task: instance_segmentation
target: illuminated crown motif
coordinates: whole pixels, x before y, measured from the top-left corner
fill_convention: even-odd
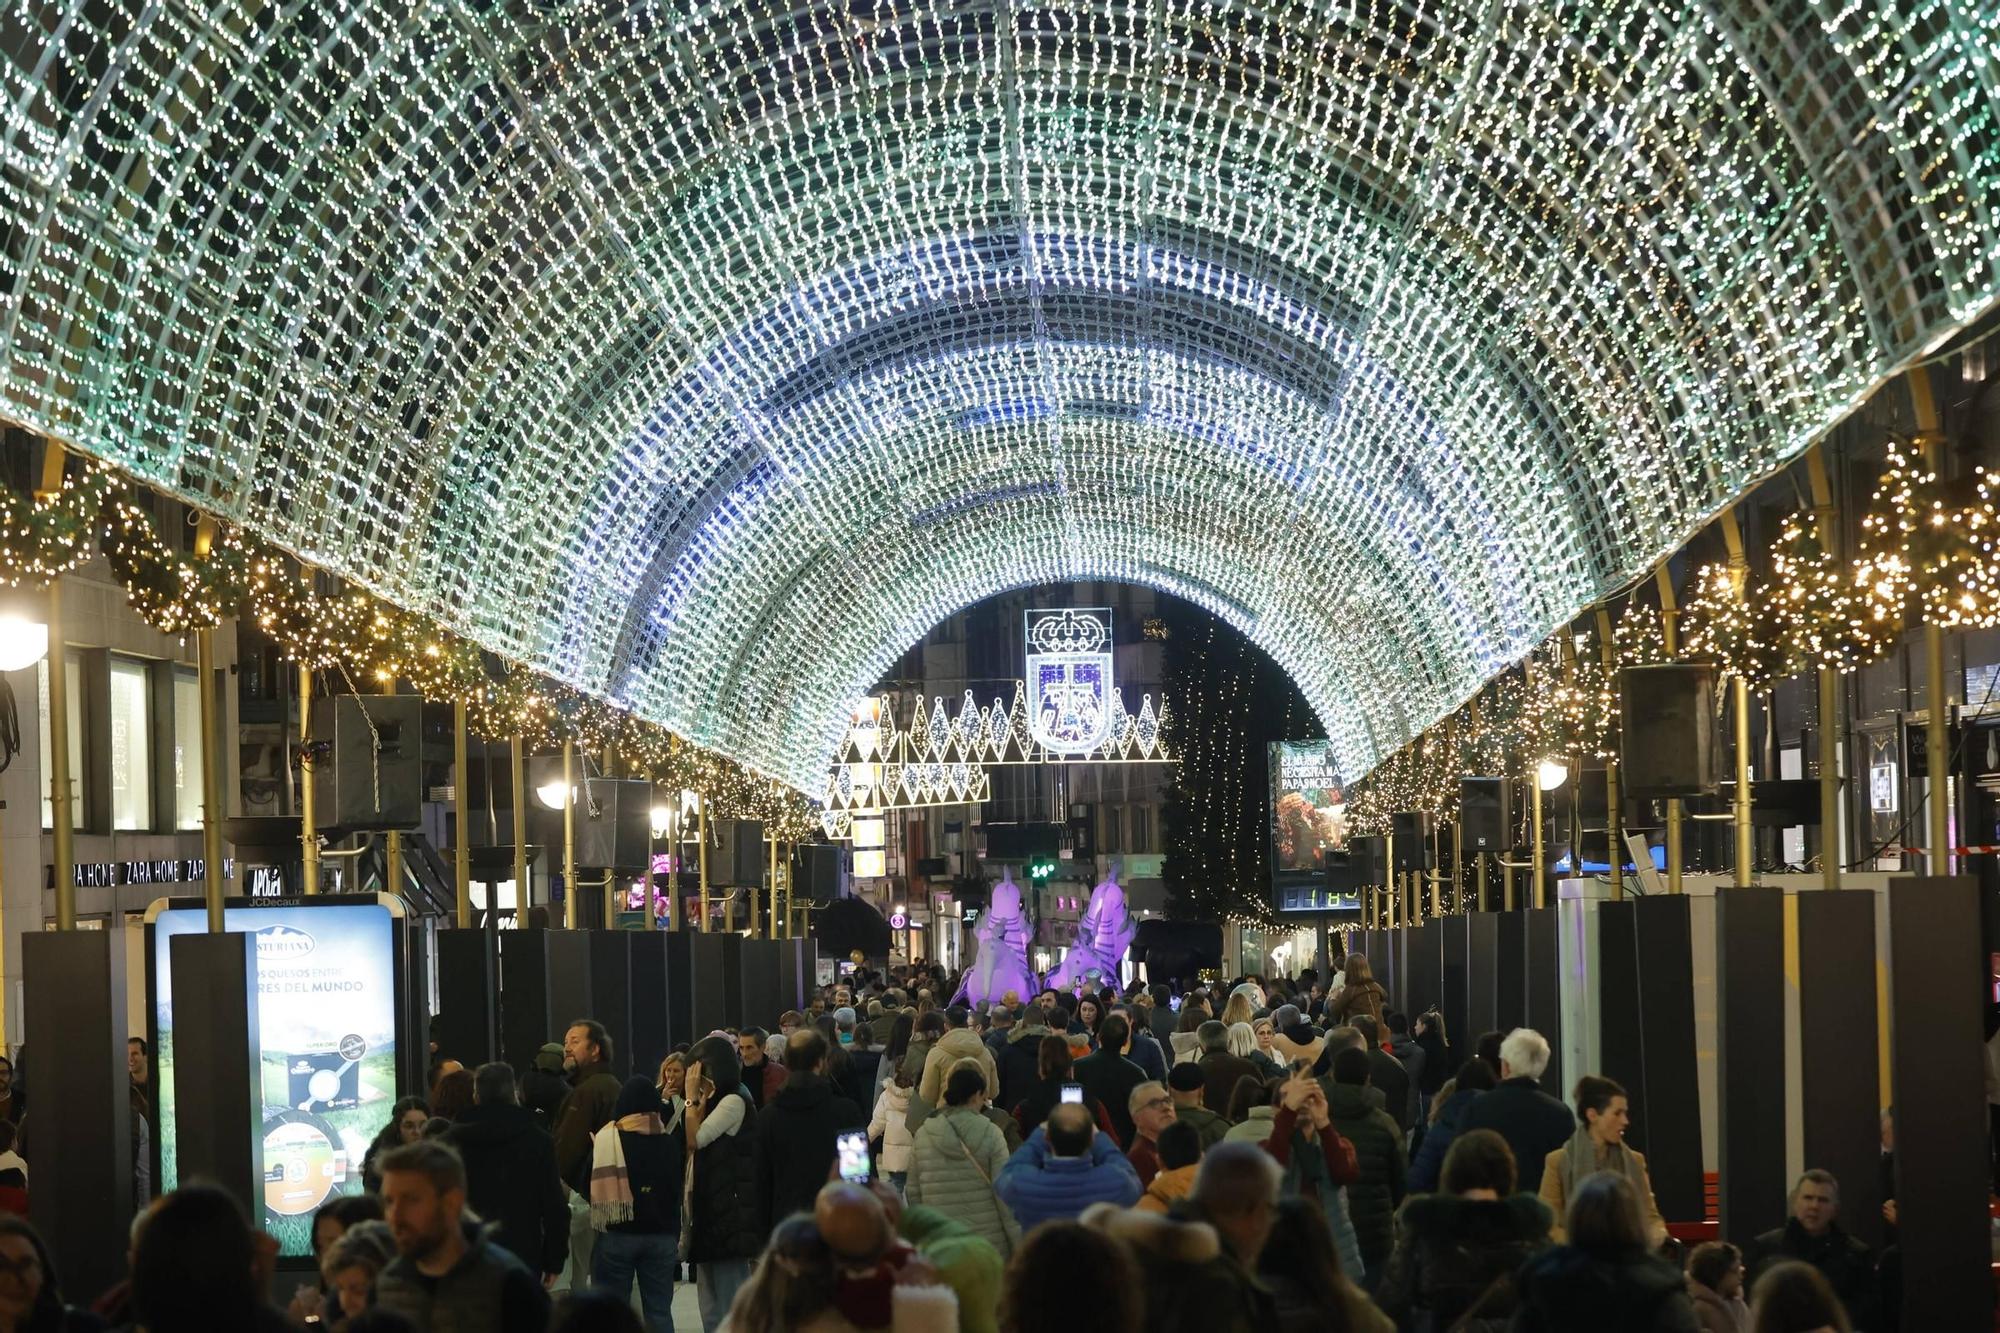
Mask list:
[[[1039,653],[1094,653],[1106,651],[1109,646],[1109,630],[1104,620],[1094,613],[1066,609],[1060,612],[1046,611],[1029,613],[1028,642],[1031,651]]]

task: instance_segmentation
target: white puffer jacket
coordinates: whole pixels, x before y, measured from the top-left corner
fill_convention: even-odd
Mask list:
[[[903,1173],[910,1169],[913,1140],[907,1121],[912,1090],[907,1087],[899,1087],[893,1081],[884,1086],[877,1099],[868,1130],[870,1139],[881,1138],[883,1143],[880,1160],[880,1170],[885,1173]]]

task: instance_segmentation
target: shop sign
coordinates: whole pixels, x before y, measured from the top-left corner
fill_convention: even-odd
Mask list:
[[[78,887],[113,887],[136,884],[146,885],[200,882],[205,879],[206,869],[203,857],[171,860],[77,863],[74,867],[74,884]],[[44,889],[54,889],[54,866],[44,865]],[[224,877],[233,874],[233,859],[224,859]]]

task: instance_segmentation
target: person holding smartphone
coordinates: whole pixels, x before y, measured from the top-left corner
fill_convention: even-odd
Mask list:
[[[695,1269],[698,1304],[705,1333],[714,1333],[722,1324],[739,1289],[747,1279],[769,1231],[760,1228],[752,1196],[755,1172],[755,1141],[750,1094],[742,1086],[737,1044],[725,1036],[709,1036],[693,1046],[683,1081],[687,1096],[684,1124],[691,1177],[680,1255]]]

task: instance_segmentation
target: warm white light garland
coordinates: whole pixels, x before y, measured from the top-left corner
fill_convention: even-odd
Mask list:
[[[1301,682],[1347,774],[1358,776],[1573,614],[1677,544],[1720,504],[2000,295],[2000,13],[1976,0],[1904,0],[1826,8],[1782,31],[1745,0],[1554,6],[1527,3],[1132,0],[690,0],[680,5],[92,4],[57,2],[18,11],[0,67],[0,414],[51,432],[502,651],[809,789],[821,782],[849,701],[945,614],[998,590],[1061,579],[1134,579],[1192,598],[1246,631]]]

